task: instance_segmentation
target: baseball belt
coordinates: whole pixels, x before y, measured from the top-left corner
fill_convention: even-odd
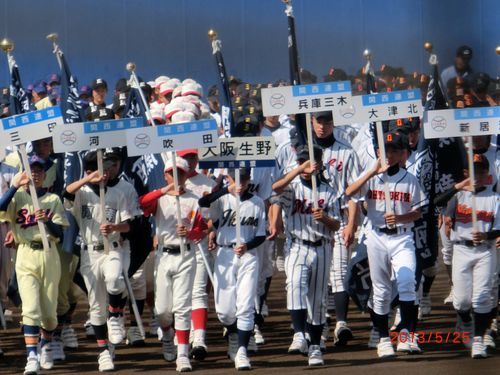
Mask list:
[[[293,242],[300,243],[307,246],[314,247],[318,247],[322,245],[323,245],[323,239],[320,239],[316,241],[312,241],[304,240],[294,237],[292,239]]]
[[[93,251],[104,251],[104,244],[97,244],[93,245],[84,245],[83,248],[86,251],[90,250]],[[110,247],[117,248],[119,247],[119,243],[115,241],[109,244],[112,246]]]
[[[180,245],[164,245],[166,246],[162,247],[162,252],[170,254],[180,254],[181,250]],[[191,249],[190,244],[186,244],[186,251],[190,251]]]

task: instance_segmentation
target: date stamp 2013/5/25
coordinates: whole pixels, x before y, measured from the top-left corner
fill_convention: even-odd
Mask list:
[[[426,332],[422,331],[416,332],[408,332],[402,331],[400,332],[391,332],[390,335],[391,341],[392,343],[412,341],[416,340],[419,344],[430,343],[445,344],[450,343],[455,344],[468,343],[471,339],[470,332],[451,332],[434,331]]]

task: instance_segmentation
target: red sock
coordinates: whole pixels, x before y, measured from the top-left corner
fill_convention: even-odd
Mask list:
[[[192,310],[192,320],[193,328],[194,330],[201,329],[206,330],[207,321],[208,315],[208,310],[205,308],[202,308],[198,309]]]
[[[178,344],[180,345],[185,344],[185,345],[189,345],[189,338],[190,330],[176,330],[176,335]]]

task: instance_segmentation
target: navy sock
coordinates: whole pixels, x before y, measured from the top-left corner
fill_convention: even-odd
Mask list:
[[[342,321],[346,322],[347,320],[348,306],[349,300],[349,296],[347,292],[343,291],[344,292],[337,292],[333,294],[334,299],[335,303],[335,310],[337,322]]]
[[[463,311],[465,310],[456,310],[458,317],[463,321],[461,322],[467,323],[471,321],[472,319],[471,315],[471,311],[469,310]]]
[[[305,329],[307,317],[307,311],[306,309],[303,309],[299,310],[289,310],[291,317],[294,330],[295,334],[296,333],[300,332],[305,333]]]
[[[41,330],[40,345],[41,348],[52,341],[52,335],[53,331],[49,331],[42,329]]]
[[[101,325],[92,325],[92,326],[94,330],[97,343],[99,348],[106,349],[108,348],[107,343],[107,326],[108,325],[105,324]]]
[[[122,306],[121,308],[123,302],[122,295],[120,294],[113,295],[108,293],[109,307],[109,316],[112,317],[118,317],[122,315],[123,310]]]
[[[136,300],[137,307],[139,312],[139,315],[142,316],[144,308],[145,302],[145,300]],[[131,325],[132,326],[137,326],[137,323],[135,318],[135,314],[132,314]],[[130,311],[133,311],[132,305],[130,302]]]
[[[413,318],[414,312],[414,308],[415,304],[414,301],[400,301],[400,307],[401,323],[400,325],[401,329],[405,329],[410,330],[411,326],[411,322]]]
[[[422,291],[424,295],[425,295],[429,294],[431,287],[435,278],[435,276],[424,276],[424,279],[422,287]]]
[[[375,325],[379,333],[381,338],[389,337],[388,316],[387,314],[381,315],[378,314],[374,312],[373,315],[374,315],[374,319]]]
[[[229,326],[226,326],[227,332],[230,333],[237,333],[238,331],[237,326],[237,322],[235,321],[234,323]]]
[[[244,331],[239,329],[237,330],[238,336],[238,347],[243,347],[247,348],[248,346],[249,341],[252,334],[252,331]]]
[[[369,307],[367,307],[367,309],[369,313],[372,324],[374,329],[378,331],[378,329],[376,325],[376,320],[374,310]]]
[[[411,319],[410,323],[408,328],[409,332],[413,332],[413,333],[417,332],[418,317],[418,313],[419,305],[414,305],[413,307]]]
[[[40,328],[37,326],[23,325],[23,331],[25,338],[25,342],[27,354],[27,356],[34,355],[38,354],[37,353],[37,346],[39,338],[40,332]]]
[[[323,332],[323,325],[314,325],[307,323],[307,330],[309,333],[311,345],[320,345],[322,330]]]
[[[485,333],[490,323],[490,313],[480,313],[474,312],[474,336],[480,336],[482,337]]]

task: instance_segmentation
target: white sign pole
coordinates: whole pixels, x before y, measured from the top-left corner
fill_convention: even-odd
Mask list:
[[[236,242],[236,246],[240,246],[241,244],[241,231],[240,212],[241,198],[239,194],[236,194]],[[240,170],[239,168],[235,168],[235,179],[234,183],[236,188],[239,188],[241,183],[240,178]]]
[[[312,132],[311,116],[310,112],[305,114],[306,120],[306,126],[307,140],[309,155],[311,169],[313,167],[314,159],[313,139]],[[311,176],[312,189],[313,199],[313,206],[316,210],[318,207],[318,199],[317,186],[316,173],[314,170]]]
[[[384,169],[387,165],[386,161],[385,142],[383,131],[382,124],[381,122],[376,122],[376,128],[378,144],[380,153],[381,164]],[[385,202],[386,208],[386,213],[392,212],[389,188],[387,178],[387,174],[385,171],[383,175],[384,189]],[[387,226],[392,229],[394,226]]]
[[[105,210],[105,188],[104,181],[99,181],[99,211],[101,220],[100,221],[101,224],[106,224],[107,222]],[[101,178],[104,176],[103,159],[103,153],[102,149],[97,149],[97,161],[98,171]],[[103,242],[105,253],[108,254],[109,252],[109,242],[107,236],[103,236]]]
[[[476,198],[476,194],[474,190],[475,171],[474,170],[472,136],[467,136],[468,150],[468,158],[469,176],[470,182],[469,186],[472,193],[472,198],[471,202],[472,208],[472,218],[473,230],[477,230],[477,219]]]

